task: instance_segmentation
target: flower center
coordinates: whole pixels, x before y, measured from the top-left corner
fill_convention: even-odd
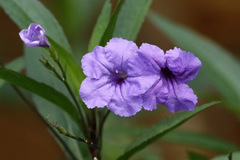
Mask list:
[[[126,78],[128,76],[122,71],[116,70],[115,72],[122,78]]]
[[[167,68],[162,68],[161,71],[164,77],[168,79],[175,77],[174,76],[172,72]]]
[[[127,78],[127,74],[126,76],[125,72],[118,70],[116,70],[115,73],[117,74],[116,81],[118,84],[123,83],[125,78]]]

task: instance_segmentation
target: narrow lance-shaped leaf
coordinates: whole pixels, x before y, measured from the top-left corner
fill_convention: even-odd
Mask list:
[[[161,121],[149,128],[141,132],[142,134],[135,139],[129,146],[126,150],[124,154],[117,159],[120,160],[124,160],[129,158],[134,154],[153,142],[170,131],[177,127],[201,111],[217,103],[218,102],[211,102],[213,103],[206,104],[200,107],[197,107],[195,110],[191,111],[187,111],[179,113],[171,117],[165,119]]]
[[[67,113],[68,113],[73,120],[77,123],[79,122],[79,121],[76,109],[75,108],[71,102],[70,102],[66,96],[47,85],[36,81],[23,75],[11,70],[6,69],[1,67],[0,70],[0,78],[1,78],[9,82],[10,83],[23,88],[57,105],[58,106]]]
[[[123,0],[119,0],[118,4],[114,12],[108,25],[101,39],[100,44],[101,46],[105,46],[108,41],[113,37],[113,32],[114,34],[115,27],[118,17],[119,12],[122,6]]]
[[[233,143],[226,140],[221,139],[215,136],[212,136],[207,134],[190,132],[188,131],[172,131],[162,137],[162,140],[185,144],[198,147],[200,148],[204,148],[210,150],[217,151],[215,152],[227,153],[231,150],[232,151],[236,151],[240,149],[237,145]]]
[[[226,155],[218,156],[210,160],[238,160],[240,159],[240,152],[235,152],[231,153],[230,151],[230,153]],[[231,156],[231,159],[230,158]]]
[[[134,41],[135,40],[143,22],[152,2],[152,0],[127,0],[123,5],[123,6],[119,14],[118,19],[116,24],[115,29],[113,36],[115,37],[119,37],[130,40]]]
[[[24,67],[23,57],[20,57],[15,59],[9,63],[5,65],[5,68],[16,71],[17,72],[21,71]],[[1,79],[0,80],[0,89],[1,87],[4,83],[5,81]]]
[[[212,79],[213,83],[225,97],[230,105],[226,105],[226,107],[232,107],[233,110],[240,114],[240,109],[239,105],[240,101],[240,87],[239,83],[240,75],[240,67],[239,63],[236,59],[232,57],[230,53],[215,43],[206,38],[187,28],[179,25],[161,16],[154,13],[151,13],[149,16],[150,20],[161,30],[166,34],[176,43],[182,48],[195,54],[202,61],[203,65],[202,71],[208,75]]]
[[[161,138],[161,140],[188,145],[190,145],[196,147],[210,150],[222,153],[228,153],[231,149],[231,151],[235,151],[240,150],[239,146],[238,146],[232,142],[225,140],[222,139],[218,137],[206,134],[188,131],[183,131],[175,130],[168,133]],[[110,134],[128,135],[135,136],[137,135],[144,130],[141,126],[140,128],[130,127],[132,128],[120,127],[119,126],[115,128],[111,127],[112,128],[106,128],[106,132]]]
[[[194,152],[190,151],[188,153],[189,160],[210,160],[208,158],[204,156]]]
[[[108,25],[110,19],[111,13],[111,6],[112,8],[110,1],[108,0],[106,0],[100,15],[98,18],[98,19],[93,31],[90,42],[89,41],[88,51],[91,52],[94,48],[95,46],[99,45],[101,39]]]

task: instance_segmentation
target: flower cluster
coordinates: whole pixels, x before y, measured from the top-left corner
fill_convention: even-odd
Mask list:
[[[175,112],[181,110],[193,110],[197,102],[197,98],[193,91],[186,83],[195,78],[202,64],[201,64],[200,60],[191,53],[183,51],[179,48],[175,48],[164,53],[161,49],[156,46],[145,43],[139,48],[137,46],[134,42],[118,38],[114,38],[109,41],[105,47],[98,46],[91,52],[83,56],[82,63],[83,72],[88,77],[82,82],[79,94],[89,109],[95,107],[102,108],[106,106],[113,112],[118,115],[126,117],[134,115],[142,109],[142,107],[146,110],[151,110],[156,109],[157,104],[161,104],[166,105],[170,112]]]

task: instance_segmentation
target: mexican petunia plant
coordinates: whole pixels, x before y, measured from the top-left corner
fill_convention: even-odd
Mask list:
[[[38,116],[48,128],[63,150],[68,160],[88,160],[113,159],[126,160],[159,138],[168,133],[178,126],[206,108],[217,102],[213,102],[196,108],[198,98],[188,83],[197,76],[202,65],[201,59],[189,51],[185,51],[178,46],[164,52],[160,47],[147,43],[137,45],[134,41],[150,6],[152,0],[120,0],[111,16],[111,4],[109,0],[105,3],[94,30],[89,46],[89,51],[84,50],[83,56],[72,56],[72,51],[60,26],[51,14],[40,2],[33,0],[20,1],[16,0],[2,0],[0,4],[4,9],[20,27],[29,29],[22,29],[19,33],[20,39],[29,47],[25,47],[25,57],[31,68],[26,67],[27,76],[5,68],[1,65],[0,72],[0,78],[10,82],[16,91]],[[155,112],[156,108],[163,108],[164,105],[171,113],[181,111],[145,129],[136,130],[129,117],[140,117],[147,111]],[[120,138],[114,139],[115,144],[110,142],[111,137],[124,136],[123,131],[133,133],[136,137],[133,141],[131,136],[127,138],[130,144],[124,151],[114,150],[120,142]],[[33,93],[30,100],[17,87],[23,88]],[[126,131],[125,124],[120,122],[126,122],[132,125],[130,130]],[[115,128],[107,127],[107,123],[115,123]],[[137,131],[141,134],[135,135]],[[111,133],[111,129],[116,131]]]

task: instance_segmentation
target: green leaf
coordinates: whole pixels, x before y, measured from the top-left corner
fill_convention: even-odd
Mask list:
[[[119,14],[118,19],[116,24],[114,33],[114,37],[119,37],[130,40],[135,40],[142,24],[144,21],[146,15],[152,2],[152,0],[127,0],[123,5],[123,6],[120,13]]]
[[[61,27],[53,16],[39,1],[35,0],[1,0],[0,3],[1,6],[5,11],[13,20],[19,27],[23,29],[28,27],[30,23],[36,23],[41,25],[45,30],[48,36],[55,41],[69,52],[70,52],[70,45],[69,45]]]
[[[194,152],[190,151],[188,153],[189,160],[210,160],[208,158],[204,156]]]
[[[0,70],[0,78],[1,78],[9,82],[10,83],[23,88],[37,95],[42,97],[51,102],[55,104],[68,113],[71,118],[77,123],[78,123],[78,117],[77,112],[75,108],[72,103],[68,100],[68,98],[61,93],[57,91],[51,87],[47,85],[36,81],[30,78],[29,78],[22,74],[20,74],[14,71],[1,67]]]
[[[227,105],[227,107],[232,107],[230,108],[240,114],[240,110],[239,106],[240,100],[240,87],[239,83],[240,75],[240,67],[239,63],[236,58],[233,58],[230,53],[212,41],[189,29],[185,27],[179,25],[161,16],[154,13],[151,13],[149,16],[150,20],[172,40],[178,45],[185,50],[189,51],[195,54],[202,61],[203,65],[201,70],[208,75],[211,79],[213,83],[225,97],[230,105]]]
[[[113,35],[115,28],[118,17],[119,12],[122,6],[123,0],[119,0],[118,4],[114,12],[108,25],[101,39],[100,44],[101,46],[105,46],[108,41],[113,37]]]
[[[5,65],[5,68],[18,72],[22,70],[24,68],[23,57],[20,57],[13,60],[13,61]],[[1,87],[4,83],[5,81],[1,79],[0,80],[0,89]]]
[[[240,158],[240,152],[234,152],[227,155],[224,155],[213,158],[212,160],[239,160]],[[232,154],[232,159],[229,159],[229,155]]]
[[[158,155],[157,154],[157,153],[152,152],[154,151],[148,150],[143,151],[145,152],[140,152],[135,156],[136,158],[136,160],[140,159],[145,160],[163,160],[163,158]]]
[[[77,36],[79,40],[86,37],[84,33],[89,26],[92,21],[92,17],[95,15],[95,11],[98,10],[99,5],[103,5],[103,0],[62,0],[61,3],[57,3],[53,1],[47,2],[54,5],[50,7],[54,9],[53,12],[61,25],[63,27],[66,34],[71,37],[71,42],[73,37],[74,41]],[[75,33],[80,33],[78,34]]]
[[[110,19],[111,13],[111,6],[112,8],[110,1],[108,0],[106,0],[100,15],[98,18],[97,22],[94,28],[91,38],[88,48],[88,51],[91,52],[94,48],[95,46],[99,45],[101,39],[108,25]]]
[[[162,137],[162,141],[163,140],[180,143],[207,149],[210,150],[216,151],[218,152],[227,153],[230,151],[236,151],[240,149],[238,146],[233,143],[216,137],[217,136],[212,136],[205,134],[201,133],[197,133],[186,131],[172,131],[174,132],[170,132]]]
[[[239,146],[231,142],[217,137],[202,133],[198,133],[189,131],[183,131],[175,130],[165,134],[167,135],[162,136],[161,140],[168,141],[176,143],[184,144],[194,146],[200,148],[206,149],[222,153],[227,153],[230,151],[235,151],[240,150]],[[122,126],[114,128],[112,125],[111,128],[106,128],[106,134],[108,133],[116,135],[116,134],[132,136],[136,136],[137,135],[144,130],[142,127],[138,128],[133,127],[129,128],[123,127]]]
[[[124,160],[129,158],[134,154],[153,142],[170,131],[177,127],[201,111],[207,108],[212,105],[216,104],[218,102],[211,102],[213,103],[206,104],[200,107],[197,107],[195,110],[191,111],[187,111],[179,113],[178,113],[174,116],[167,118],[161,121],[147,129],[142,131],[142,134],[135,139],[128,147],[123,155],[118,158],[118,160]]]

